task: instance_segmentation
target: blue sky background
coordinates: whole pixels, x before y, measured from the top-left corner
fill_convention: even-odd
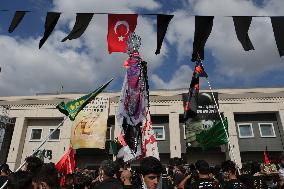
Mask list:
[[[9,10],[0,12],[0,65],[2,69],[0,76],[0,96],[21,95],[34,95],[38,93],[56,93],[62,84],[65,92],[88,92],[112,77],[117,78],[110,86],[108,91],[120,91],[125,71],[122,65],[128,55],[120,53],[107,54],[107,15],[95,15],[87,30],[81,38],[63,43],[59,41],[69,33],[74,23],[76,12],[143,13],[157,13],[174,14],[175,16],[169,26],[160,55],[155,56],[156,40],[156,20],[154,16],[147,16],[139,17],[136,31],[142,38],[142,44],[141,51],[143,59],[149,63],[149,80],[151,89],[163,89],[185,88],[189,86],[194,63],[190,62],[194,32],[194,15],[211,15],[215,16],[213,29],[206,45],[204,65],[214,88],[242,88],[265,87],[283,87],[284,81],[284,58],[279,56],[274,39],[270,19],[261,18],[253,19],[249,34],[256,51],[244,52],[235,34],[232,19],[224,16],[237,15],[275,15],[284,16],[284,0],[256,0],[252,1],[240,0],[189,0],[153,1],[111,0],[107,1],[99,0],[83,0],[79,2],[74,0],[60,0],[54,1],[48,0],[28,1],[16,0],[1,0],[0,8]],[[44,31],[45,16],[47,11],[58,11],[62,13],[55,30],[42,48],[38,50],[38,43]],[[31,10],[12,34],[7,32],[15,10]],[[206,82],[201,86],[206,89]]]

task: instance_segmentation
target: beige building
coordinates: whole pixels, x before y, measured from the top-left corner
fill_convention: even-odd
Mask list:
[[[199,159],[205,159],[211,164],[217,164],[226,159],[233,159],[240,165],[244,162],[249,160],[262,161],[263,156],[263,152],[266,146],[272,159],[277,159],[277,156],[283,151],[284,129],[284,88],[256,88],[254,89],[221,89],[215,90],[219,95],[219,102],[220,110],[228,119],[230,140],[233,153],[228,153],[228,147],[224,145],[220,147],[206,151],[198,148],[186,148],[186,144],[184,139],[184,127],[182,122],[183,110],[182,94],[187,93],[187,89],[173,90],[156,90],[150,92],[150,109],[152,117],[153,126],[157,133],[158,145],[162,162],[166,164],[171,157],[182,157],[188,161],[193,162]],[[0,137],[1,161],[5,161],[10,165],[12,170],[16,169],[33,151],[49,133],[53,129],[62,121],[64,115],[54,107],[63,100],[67,101],[82,96],[82,94],[58,94],[56,95],[20,96],[4,97],[0,97],[0,106],[3,105],[9,106],[9,117],[15,118],[15,124],[10,124],[6,126],[6,132],[0,131]],[[46,143],[41,149],[43,152],[45,162],[57,162],[70,146],[71,124],[71,120],[66,120],[60,129]],[[97,166],[101,160],[112,157],[109,147],[109,142],[106,142],[106,150],[92,149],[82,149],[76,150],[76,155],[77,165],[81,167],[88,167]],[[103,93],[102,96],[110,98],[107,139],[112,139],[118,136],[119,128],[116,123],[115,118],[119,93]]]

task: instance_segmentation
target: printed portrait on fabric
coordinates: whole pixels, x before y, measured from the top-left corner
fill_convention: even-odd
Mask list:
[[[107,122],[109,111],[109,98],[98,97],[92,101],[79,113],[74,121],[72,126],[71,143],[75,149],[84,148],[94,148],[105,149],[106,136],[107,126]]]

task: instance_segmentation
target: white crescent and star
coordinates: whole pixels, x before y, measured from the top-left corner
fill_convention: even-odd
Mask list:
[[[114,27],[114,31],[116,35],[117,33],[117,29],[119,25],[124,25],[125,26],[127,30],[125,34],[124,35],[128,34],[129,30],[129,25],[127,21],[117,21]],[[125,36],[124,38],[121,34],[118,38],[118,41],[124,41],[124,40]]]

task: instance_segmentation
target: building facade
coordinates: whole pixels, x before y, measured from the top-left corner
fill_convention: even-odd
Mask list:
[[[247,161],[254,161],[263,162],[263,151],[267,148],[271,159],[276,159],[283,152],[284,146],[284,88],[257,88],[253,89],[218,89],[213,92],[218,92],[220,111],[228,118],[231,151],[227,150],[229,146],[225,145],[204,151],[200,148],[186,147],[184,125],[182,120],[183,114],[183,107],[182,94],[187,92],[187,89],[173,90],[160,90],[150,91],[150,109],[153,126],[156,132],[156,137],[158,141],[158,146],[162,163],[167,164],[170,158],[177,157],[181,157],[190,162],[194,162],[199,159],[205,159],[211,164],[218,164],[227,159],[231,159],[235,161],[240,165]],[[9,117],[15,118],[15,123],[6,125],[5,132],[0,130],[0,138],[1,150],[0,163],[7,162],[13,170],[20,166],[24,159],[36,149],[43,140],[63,119],[64,115],[55,108],[58,103],[62,101],[66,101],[80,97],[83,94],[61,94],[59,95],[19,96],[9,97],[0,97],[0,105],[10,106]],[[110,148],[109,141],[117,137],[120,130],[115,117],[118,104],[119,93],[103,93],[100,95],[110,98],[109,116],[107,122],[108,127],[107,136],[106,149],[79,149],[75,151],[75,156],[78,167],[97,167],[101,161],[108,158],[113,158]],[[71,120],[66,120],[60,128],[42,147],[40,152],[45,162],[57,162],[68,149],[70,147],[71,125]]]

